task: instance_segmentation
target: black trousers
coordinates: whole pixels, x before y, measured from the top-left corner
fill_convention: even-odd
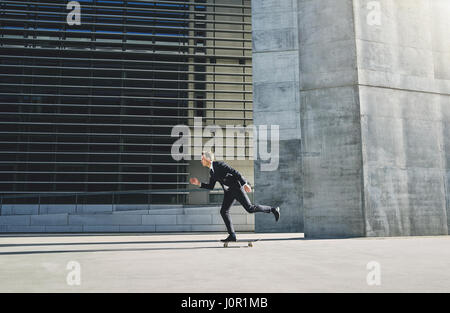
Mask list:
[[[224,198],[221,209],[220,213],[223,219],[229,234],[235,234],[235,231],[232,222],[230,214],[230,208],[236,199],[244,208],[247,212],[252,213],[260,212],[267,213],[271,213],[273,208],[269,206],[259,205],[253,205],[247,195],[243,187],[232,187],[224,192]]]

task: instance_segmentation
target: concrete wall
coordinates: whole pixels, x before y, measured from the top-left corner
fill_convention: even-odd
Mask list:
[[[379,1],[381,17],[377,24],[366,20],[370,11],[366,0],[354,1],[356,16],[356,42],[358,54],[358,70],[361,110],[361,122],[363,145],[366,234],[370,236],[429,235],[448,235],[449,197],[448,176],[450,110],[450,37],[447,33],[450,28],[450,2],[445,0],[415,0]]]
[[[272,119],[274,114],[280,123],[296,120],[295,109],[281,110],[275,114],[275,105],[264,105],[260,95],[277,94],[277,85],[290,80],[293,62],[279,61],[284,49],[290,51],[292,60],[296,60],[295,53],[297,48],[298,54],[300,129],[290,132],[301,144],[301,150],[291,150],[303,165],[301,169],[293,168],[289,175],[301,174],[302,187],[298,203],[303,206],[305,236],[310,237],[396,236],[403,235],[444,235],[449,233],[450,175],[448,163],[450,156],[450,41],[449,30],[450,2],[446,0],[296,0],[254,1],[254,97],[255,121],[263,122]],[[281,21],[280,25],[288,25],[294,10],[298,13],[297,36],[295,27],[279,27],[272,20],[276,17]],[[279,198],[279,190],[266,188],[264,196],[267,200]],[[256,184],[267,181],[266,177],[255,169]],[[281,184],[285,176],[274,174],[274,185]],[[267,79],[263,89],[257,87]],[[261,228],[257,218],[256,229]],[[269,29],[280,29],[281,33]]]
[[[317,0],[315,1],[299,1],[299,23],[301,116],[303,148],[304,197],[305,235],[309,237],[331,237],[360,236],[364,235],[363,196],[362,198],[362,165],[359,102],[359,92],[357,86],[356,53],[352,0]]]
[[[254,0],[252,4],[253,57],[253,87],[254,95],[253,108],[254,126],[265,125],[280,125],[280,136],[279,147],[280,151],[279,168],[274,171],[261,171],[261,163],[267,163],[259,158],[255,161],[255,203],[282,207],[282,219],[275,224],[273,215],[259,214],[255,216],[256,223],[254,228],[258,232],[303,232],[302,191],[301,142],[300,119],[299,84],[299,62],[298,41],[297,0]]]
[[[42,232],[51,233],[103,232],[217,232],[226,232],[226,228],[216,206],[212,207],[191,207],[167,208],[145,210],[141,209],[118,211],[107,211],[83,212],[75,213],[71,211],[64,213],[35,213],[27,214],[23,211],[5,210],[0,218],[0,233],[38,233]],[[254,231],[254,215],[247,213],[241,206],[233,206],[230,212],[235,228],[238,232]],[[60,212],[65,211],[61,208]]]

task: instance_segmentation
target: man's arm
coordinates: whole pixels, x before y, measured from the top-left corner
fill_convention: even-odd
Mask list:
[[[208,189],[210,190],[214,189],[215,183],[216,185],[216,180],[211,177],[210,178],[209,183],[207,184],[201,182],[196,178],[192,178],[189,180],[191,184],[192,184],[204,189]]]
[[[208,184],[206,184],[202,182],[200,186],[200,188],[211,190],[213,190],[215,186],[216,182],[216,180],[211,176]]]

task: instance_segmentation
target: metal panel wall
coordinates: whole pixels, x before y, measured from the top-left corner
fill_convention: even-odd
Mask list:
[[[175,138],[170,137],[172,126],[179,124],[192,125],[194,116],[203,116],[207,124],[232,124],[247,125],[252,123],[251,50],[251,0],[145,1],[81,1],[81,25],[70,26],[67,22],[67,2],[58,0],[30,1],[2,1],[0,5],[0,193],[24,193],[114,191],[134,190],[179,189],[178,193],[133,197],[134,202],[182,203],[186,200],[182,190],[187,187],[187,162],[175,162],[170,155],[170,149]]]

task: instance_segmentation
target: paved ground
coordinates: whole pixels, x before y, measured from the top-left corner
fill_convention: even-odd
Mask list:
[[[241,234],[240,238],[263,238],[252,248],[224,248],[215,240],[223,238],[223,234],[176,234],[108,235],[0,236],[0,292],[7,292],[233,292],[450,292],[450,237],[367,238],[338,240],[304,240],[302,234]],[[80,277],[80,285],[69,285],[67,281],[76,283],[76,277]],[[80,276],[76,275],[76,264],[80,266]],[[367,279],[371,282],[381,284],[368,286]]]

